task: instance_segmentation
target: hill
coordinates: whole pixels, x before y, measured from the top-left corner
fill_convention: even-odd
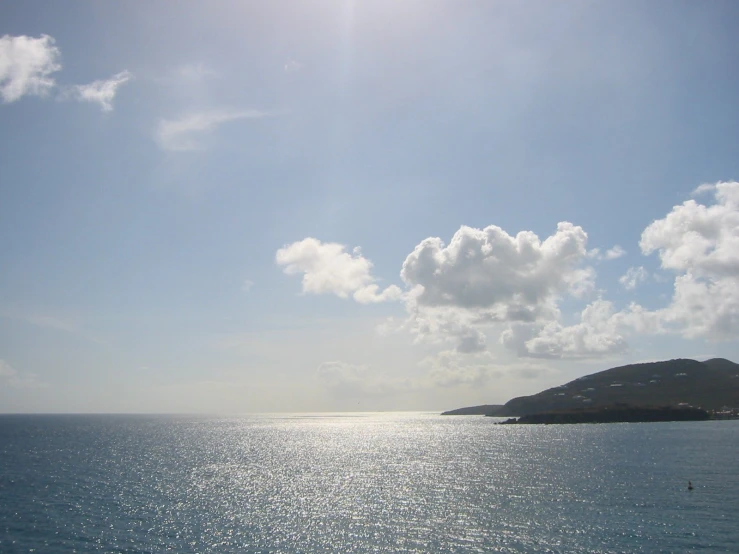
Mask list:
[[[497,413],[504,405],[479,405],[481,406],[476,406],[461,408],[444,412],[440,415],[487,415]]]
[[[739,365],[726,359],[716,358],[704,362],[688,359],[679,359],[650,363],[635,364],[617,367],[582,377],[557,387],[551,388],[534,395],[514,398],[498,410],[492,411],[486,415],[507,416],[521,416],[546,412],[624,404],[635,406],[669,406],[688,405],[708,410],[719,410],[723,407],[739,408]]]

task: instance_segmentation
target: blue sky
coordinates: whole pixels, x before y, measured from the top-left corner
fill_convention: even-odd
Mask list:
[[[639,360],[720,356],[739,361],[739,134],[736,25],[739,9],[734,2],[295,2],[260,4],[233,2],[140,4],[23,2],[0,7],[0,412],[225,412],[438,409],[504,401],[602,369]]]

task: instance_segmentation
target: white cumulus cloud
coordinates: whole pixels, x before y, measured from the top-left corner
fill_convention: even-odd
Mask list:
[[[558,300],[565,295],[580,297],[593,290],[595,273],[592,268],[582,265],[588,256],[587,235],[582,228],[567,222],[558,223],[556,232],[542,241],[534,232],[523,231],[513,236],[496,226],[477,229],[463,226],[454,235],[447,246],[438,238],[426,238],[407,256],[400,274],[410,291],[406,296],[406,307],[409,313],[408,327],[422,340],[451,340],[456,342],[455,351],[462,353],[478,352],[485,349],[486,337],[480,328],[495,322],[531,322],[555,320],[559,315]]]
[[[706,338],[713,341],[736,340],[739,336],[739,277],[699,278],[691,274],[684,274],[675,279],[672,302],[667,308],[653,312],[644,312],[649,316],[657,316],[663,330],[677,332],[688,338]]]
[[[107,112],[112,111],[113,107],[112,103],[116,95],[118,88],[133,78],[133,76],[129,71],[125,70],[117,74],[106,80],[97,80],[91,83],[84,85],[76,85],[70,89],[69,95],[79,101],[96,103],[101,107],[102,111]]]
[[[729,340],[739,338],[739,182],[720,182],[714,185],[702,185],[696,189],[695,194],[713,193],[714,204],[710,205],[701,204],[691,199],[674,208],[666,217],[655,221],[646,228],[641,237],[640,246],[645,256],[657,252],[662,268],[675,272],[674,293],[670,305],[649,315],[658,317],[665,330],[681,333],[685,337],[703,337],[713,340]]]
[[[456,233],[447,247],[438,237],[423,240],[406,259],[402,266],[401,277],[409,287],[418,288],[419,292],[414,298],[419,306],[450,306],[466,309],[483,310],[499,321],[535,319],[549,310],[552,296],[571,290],[590,288],[592,274],[578,267],[586,255],[587,234],[580,227],[564,222],[558,224],[557,232],[543,241],[530,231],[523,231],[513,237],[497,226],[491,226],[481,229],[462,227]]]
[[[337,243],[325,243],[310,237],[278,249],[276,256],[276,261],[287,275],[302,274],[302,292],[309,294],[334,294],[342,298],[353,297],[357,302],[365,304],[399,299],[402,291],[394,284],[381,291],[371,273],[372,263],[356,249],[352,254],[348,253],[345,246]]]
[[[666,216],[651,223],[642,233],[640,247],[644,255],[658,254],[663,269],[675,274],[673,295],[668,305],[652,311],[634,303],[617,313],[610,302],[599,300],[589,305],[582,313],[579,323],[567,327],[555,320],[544,325],[520,324],[511,326],[501,337],[501,342],[523,356],[573,358],[608,356],[622,352],[627,348],[626,337],[629,333],[652,334],[674,333],[687,338],[705,338],[709,340],[734,340],[739,338],[739,182],[721,182],[714,185],[702,185],[694,191],[694,196],[712,194],[714,203],[703,204],[691,199],[673,208]],[[644,267],[632,267],[619,279],[624,288],[631,289],[648,277]]]
[[[36,38],[23,35],[19,36],[4,35],[0,39],[0,95],[5,103],[13,102],[26,95],[44,96],[55,86],[55,80],[51,75],[61,69],[59,49],[54,44],[54,39],[46,34]]]
[[[485,350],[487,346],[487,336],[478,328],[491,322],[476,311],[449,307],[437,307],[419,306],[417,302],[413,297],[418,294],[419,289],[414,289],[406,297],[406,308],[409,314],[408,318],[402,324],[391,327],[386,325],[385,330],[396,330],[407,329],[416,336],[416,342],[431,342],[442,343],[450,341],[454,342],[456,351],[462,353],[473,353]]]
[[[154,139],[163,150],[174,151],[191,151],[203,149],[202,140],[203,136],[214,131],[220,126],[226,123],[246,119],[258,119],[275,116],[276,112],[257,110],[216,109],[185,114],[176,119],[164,119],[160,120],[155,130]]]
[[[308,239],[289,245],[277,252],[277,261],[286,273],[303,275],[303,293],[331,294],[365,303],[384,300],[402,300],[408,316],[401,322],[391,321],[380,327],[383,333],[407,330],[419,341],[443,344],[444,357],[434,360],[435,381],[448,384],[479,383],[490,373],[474,361],[487,354],[487,342],[496,333],[501,344],[526,358],[584,359],[618,356],[628,350],[627,339],[634,334],[677,334],[687,338],[706,338],[710,340],[734,340],[739,338],[739,182],[722,182],[695,189],[709,200],[704,203],[688,200],[645,228],[639,244],[643,255],[658,254],[664,274],[671,272],[674,277],[673,295],[667,306],[650,310],[634,302],[619,310],[604,298],[589,301],[573,324],[560,311],[566,299],[586,298],[594,291],[595,272],[589,262],[623,257],[625,250],[618,245],[604,252],[587,249],[587,235],[582,228],[566,222],[558,224],[556,232],[542,241],[530,230],[511,235],[495,225],[480,229],[462,226],[447,244],[433,237],[422,240],[404,260],[400,274],[407,290],[403,291],[393,286],[381,291],[371,273],[372,264],[356,250],[350,254],[343,245]],[[632,290],[649,277],[644,266],[633,266],[618,280],[625,289]],[[507,323],[508,329],[500,333],[500,323]]]
[[[657,251],[663,268],[679,272],[688,272],[698,277],[719,278],[725,276],[739,276],[739,182],[722,182],[714,186],[716,204],[708,206],[689,200],[674,208],[665,218],[655,221],[646,228],[641,237],[640,246],[645,256]]]
[[[570,326],[563,326],[559,321],[552,321],[540,327],[529,325],[520,325],[512,326],[501,335],[501,342],[506,346],[517,351],[522,356],[545,358],[595,358],[623,353],[628,349],[628,345],[620,330],[620,321],[616,318],[613,303],[599,299],[588,305],[580,315],[580,322]]]

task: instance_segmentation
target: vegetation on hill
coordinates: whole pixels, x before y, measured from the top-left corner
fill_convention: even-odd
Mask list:
[[[617,367],[582,377],[560,386],[546,390],[534,395],[514,398],[498,409],[491,409],[486,415],[517,417],[538,413],[623,404],[634,406],[691,406],[711,411],[720,410],[725,407],[739,408],[739,365],[726,359],[715,358],[704,362],[688,359],[679,359],[650,363],[634,364]]]

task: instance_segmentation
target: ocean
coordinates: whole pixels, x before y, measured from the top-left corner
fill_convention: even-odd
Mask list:
[[[739,552],[739,421],[541,426],[496,426],[492,418],[414,413],[371,413],[363,414],[275,414],[237,417],[94,415],[0,415],[0,552],[237,553],[520,553]]]

